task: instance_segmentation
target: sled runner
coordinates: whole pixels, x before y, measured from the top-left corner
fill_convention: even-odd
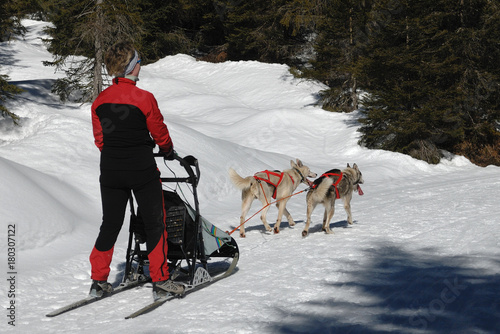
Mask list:
[[[192,193],[193,199],[193,206],[186,200],[181,199],[177,191],[163,190],[166,213],[166,227],[168,234],[168,257],[171,278],[187,285],[197,285],[210,281],[213,276],[224,273],[224,269],[216,263],[209,262],[213,258],[228,258],[237,263],[239,254],[236,242],[229,234],[219,229],[200,215],[197,188],[200,176],[200,171],[197,159],[192,156],[180,157],[175,155],[174,159],[178,161],[188,175],[184,177],[160,177],[164,185],[171,183],[188,185]],[[125,272],[123,283],[133,282],[139,280],[149,279],[143,268],[149,264],[145,247],[145,235],[139,207],[136,211],[132,195],[130,201],[131,218],[130,222],[129,239],[126,258]],[[234,269],[236,263],[231,263],[228,267]],[[154,157],[163,157],[159,153]]]

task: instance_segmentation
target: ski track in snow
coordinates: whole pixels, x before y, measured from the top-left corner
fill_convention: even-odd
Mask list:
[[[139,86],[155,94],[179,154],[197,156],[201,169],[199,192],[202,215],[221,229],[230,231],[239,224],[240,194],[231,184],[226,173],[230,166],[245,176],[264,169],[287,169],[290,161],[299,158],[318,175],[332,168],[344,168],[347,163],[357,163],[364,175],[364,196],[352,195],[353,224],[349,226],[340,200],[331,224],[334,235],[321,233],[322,206],[315,209],[308,238],[300,237],[305,221],[305,194],[294,196],[287,205],[297,224],[292,228],[283,220],[279,235],[267,234],[257,215],[246,224],[247,239],[234,234],[241,253],[236,274],[182,299],[173,300],[154,311],[131,321],[123,318],[152,300],[150,284],[51,319],[44,316],[52,310],[86,296],[90,286],[88,258],[100,225],[99,154],[93,143],[89,105],[61,104],[50,92],[50,84],[61,75],[40,63],[52,59],[42,42],[44,22],[25,20],[28,31],[27,38],[1,44],[0,71],[27,91],[6,105],[21,118],[21,128],[6,119],[0,119],[0,211],[4,227],[1,248],[6,255],[7,224],[16,224],[16,327],[8,325],[7,260],[3,257],[4,277],[0,294],[4,314],[0,327],[1,333],[242,333],[499,333],[500,323],[500,230],[498,226],[500,189],[499,167],[478,168],[462,157],[451,157],[434,166],[396,153],[358,147],[358,113],[344,114],[328,113],[313,105],[321,84],[293,79],[285,65],[248,62],[204,63],[185,55],[170,56],[142,68]],[[116,247],[109,282],[119,283],[125,257],[128,223],[126,219]],[[277,209],[269,209],[268,222],[275,223]],[[254,201],[250,215],[260,209],[260,204]]]

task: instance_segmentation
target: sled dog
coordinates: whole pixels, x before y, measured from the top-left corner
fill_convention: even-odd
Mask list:
[[[242,190],[242,210],[240,220],[240,236],[245,238],[245,231],[244,227],[245,217],[249,210],[254,199],[259,199],[264,206],[261,215],[261,219],[267,231],[271,232],[273,229],[269,225],[266,219],[266,215],[272,201],[277,201],[278,215],[274,228],[274,233],[279,233],[281,220],[284,213],[291,227],[296,225],[286,207],[286,204],[295,189],[302,183],[309,185],[313,183],[306,178],[310,177],[314,179],[317,175],[314,173],[297,158],[296,162],[291,161],[291,169],[284,170],[283,172],[267,170],[257,173],[253,176],[242,177],[232,168],[229,169],[229,175],[232,182],[238,189]]]
[[[361,172],[355,163],[352,168],[347,163],[347,168],[343,170],[335,169],[330,170],[314,181],[313,185],[306,195],[307,213],[307,220],[302,234],[303,238],[307,236],[311,220],[311,215],[316,206],[320,203],[324,204],[325,209],[324,213],[322,230],[329,234],[333,233],[330,229],[329,224],[334,214],[335,206],[335,200],[340,198],[343,200],[345,210],[348,216],[348,223],[353,224],[350,202],[352,198],[353,191],[358,191],[359,195],[363,195],[360,185],[364,182]]]

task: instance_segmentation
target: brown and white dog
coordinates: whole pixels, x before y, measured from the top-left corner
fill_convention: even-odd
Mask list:
[[[319,178],[315,180],[313,185],[306,195],[307,211],[307,219],[305,227],[302,233],[303,237],[307,236],[311,220],[311,215],[316,206],[322,202],[325,208],[322,230],[329,234],[333,233],[330,229],[329,225],[335,210],[335,200],[341,198],[344,202],[344,207],[348,217],[348,223],[351,224],[353,223],[350,203],[352,198],[353,190],[358,191],[359,195],[363,195],[360,185],[364,182],[361,172],[355,163],[352,168],[347,163],[347,168],[341,171],[338,169],[331,170],[325,173]]]
[[[310,186],[313,183],[306,178],[310,177],[314,179],[317,175],[311,172],[308,166],[303,165],[301,161],[297,158],[296,162],[291,161],[291,169],[284,170],[283,172],[266,170],[244,178],[237,174],[236,170],[229,168],[229,175],[232,182],[238,189],[242,190],[242,211],[240,219],[240,236],[245,238],[245,232],[244,225],[246,216],[254,199],[259,199],[264,206],[261,215],[261,219],[267,231],[271,232],[273,230],[269,225],[266,219],[266,215],[272,201],[275,200],[278,208],[278,216],[274,228],[274,233],[279,233],[281,220],[284,213],[291,227],[295,225],[292,217],[286,208],[287,202],[299,184],[304,183]]]

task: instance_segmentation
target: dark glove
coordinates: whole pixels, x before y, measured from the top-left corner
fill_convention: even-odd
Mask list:
[[[177,155],[176,151],[172,149],[172,151],[171,149],[168,153],[166,152],[162,152],[164,155],[164,159],[167,160],[174,160],[176,155]]]

